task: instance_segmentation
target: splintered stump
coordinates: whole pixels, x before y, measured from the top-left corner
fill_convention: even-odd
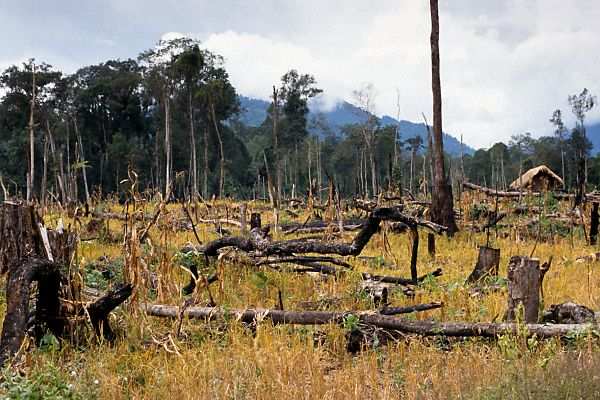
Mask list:
[[[523,256],[513,256],[510,260],[508,268],[508,302],[507,321],[516,321],[519,308],[523,308],[523,318],[525,323],[536,323],[538,320],[538,316],[540,304],[540,296],[542,280],[545,272],[540,266],[539,259],[531,258]]]
[[[38,221],[37,215],[33,207],[7,202],[0,205],[0,272],[7,274],[6,285],[7,309],[0,339],[0,365],[3,364],[19,350],[24,338],[30,316],[35,318],[34,334],[37,340],[48,330],[57,336],[62,335],[65,327],[65,319],[60,316],[60,301],[59,297],[61,285],[60,265],[69,264],[75,242],[69,234],[46,230]],[[32,285],[35,281],[37,286],[35,314],[31,315],[29,304]]]
[[[500,257],[500,249],[497,249],[485,246],[480,246],[478,260],[472,272],[465,282],[469,284],[476,283],[489,276],[498,276]]]
[[[68,321],[87,314],[91,316],[94,327],[104,325],[108,312],[123,301],[127,290],[118,293],[116,306],[114,300],[96,303],[84,308],[81,300],[80,285],[76,280],[71,280],[69,268],[76,244],[76,236],[61,229],[55,231],[46,229],[32,206],[5,202],[0,205],[0,272],[6,275],[6,288],[7,308],[0,338],[0,365],[3,365],[20,350],[30,323],[33,322],[33,335],[38,342],[47,331],[58,337],[63,337],[75,331]],[[35,293],[35,313],[30,310],[30,296]]]

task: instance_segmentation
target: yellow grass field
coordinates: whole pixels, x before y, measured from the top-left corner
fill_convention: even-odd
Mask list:
[[[174,221],[186,219],[180,204],[170,204],[150,232],[150,242],[123,244],[123,221],[111,220],[108,226],[112,242],[105,237],[80,242],[77,258],[79,272],[87,284],[104,290],[117,282],[119,276],[106,279],[93,271],[89,264],[104,256],[123,271],[122,278],[136,284],[131,300],[114,312],[111,322],[119,337],[113,345],[102,343],[92,336],[77,345],[51,338],[39,348],[32,345],[17,364],[18,376],[5,370],[0,395],[7,398],[27,398],[27,390],[46,393],[40,398],[152,399],[441,399],[600,398],[600,354],[597,335],[546,340],[511,335],[494,340],[478,338],[456,339],[407,336],[386,344],[373,345],[354,355],[346,352],[346,327],[335,325],[308,326],[274,325],[267,320],[260,322],[254,331],[235,321],[208,323],[184,319],[178,330],[178,321],[146,316],[139,308],[143,302],[181,306],[187,297],[199,305],[206,305],[210,294],[200,286],[192,296],[183,296],[181,289],[190,278],[178,249],[187,243],[196,243],[193,231],[178,229]],[[376,310],[371,299],[358,291],[360,277],[356,272],[338,276],[313,276],[245,265],[241,258],[223,257],[201,272],[216,272],[221,279],[209,287],[216,305],[229,308],[263,307],[277,308],[279,290],[286,310]],[[395,306],[441,301],[444,308],[399,317],[442,321],[501,322],[507,307],[507,288],[485,294],[476,294],[464,282],[476,263],[478,247],[486,243],[486,234],[462,230],[455,238],[438,237],[435,259],[428,256],[425,230],[420,228],[419,275],[443,268],[443,276],[426,280],[415,289],[415,298],[408,298],[399,290],[391,292],[390,303]],[[577,257],[599,251],[587,245],[581,227],[571,235],[561,237],[521,240],[512,230],[498,238],[494,229],[490,231],[490,245],[501,249],[500,276],[505,277],[509,258],[513,255],[534,255],[544,261],[553,256],[552,265],[544,280],[544,307],[569,300],[600,310],[600,265],[574,262]],[[374,258],[347,257],[355,271],[409,277],[410,241],[408,234],[393,234],[384,230],[373,237],[361,255]],[[47,226],[55,226],[59,218],[85,236],[86,217],[75,221],[53,210],[44,218]],[[206,242],[217,237],[213,224],[197,224],[199,240]],[[249,211],[262,206],[263,224],[270,222],[271,214],[266,204],[248,204]],[[137,208],[153,214],[156,203],[138,204]],[[476,199],[464,198],[462,208],[467,210]],[[309,214],[303,209],[294,221],[303,222]],[[347,232],[341,240],[350,241],[355,232]],[[2,315],[7,304],[4,293],[1,299]],[[504,202],[500,208],[507,211],[514,205]],[[115,212],[125,212],[116,204],[109,207]],[[137,234],[149,222],[140,222],[136,230]],[[236,235],[236,228],[224,226]],[[473,222],[467,218],[462,225]]]

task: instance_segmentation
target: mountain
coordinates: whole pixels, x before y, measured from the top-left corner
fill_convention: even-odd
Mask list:
[[[341,134],[342,127],[349,124],[354,124],[364,122],[367,117],[366,113],[353,105],[345,101],[339,103],[332,109],[328,111],[319,111],[313,107],[310,112],[309,121],[314,117],[318,117],[324,120],[332,131],[337,134]],[[239,97],[242,111],[240,118],[243,123],[250,126],[259,126],[264,120],[270,103],[263,100],[241,96]],[[402,141],[419,135],[426,143],[427,135],[427,130],[424,123],[415,123],[403,119],[399,122]],[[460,141],[451,135],[444,133],[444,148],[447,153],[454,155],[460,155],[461,149]],[[390,116],[385,115],[380,118],[382,126],[397,125],[398,121]],[[475,150],[471,147],[467,145],[463,145],[463,150],[465,154],[473,154]]]

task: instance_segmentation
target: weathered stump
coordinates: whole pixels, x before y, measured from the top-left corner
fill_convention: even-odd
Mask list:
[[[467,284],[477,283],[483,279],[492,276],[498,276],[500,257],[500,249],[497,249],[485,246],[480,246],[478,259],[473,271],[469,276],[466,281]]]
[[[62,336],[66,319],[61,313],[61,297],[71,300],[80,300],[77,288],[64,284],[60,265],[69,265],[75,242],[74,237],[68,233],[47,230],[41,223],[33,207],[7,202],[0,205],[0,272],[7,274],[6,292],[7,300],[7,309],[0,339],[0,365],[3,364],[19,350],[24,338],[30,313],[30,296],[33,282],[37,282],[34,335],[38,341],[47,330],[58,336]]]
[[[540,266],[539,259],[531,258],[523,256],[513,256],[510,260],[508,268],[508,302],[507,321],[513,321],[517,319],[518,308],[523,307],[523,320],[527,323],[536,323],[538,320],[538,316],[540,304],[540,292],[543,276],[543,272]]]
[[[62,229],[48,230],[43,226],[33,207],[12,203],[0,204],[0,271],[7,274],[6,294],[7,300],[7,309],[0,339],[0,365],[4,364],[19,351],[29,327],[29,322],[33,321],[33,332],[37,342],[48,331],[58,337],[72,335],[77,329],[72,320],[78,321],[86,314],[90,316],[93,327],[97,334],[103,334],[106,339],[114,339],[114,334],[108,325],[107,317],[109,312],[125,300],[131,293],[131,286],[122,288],[110,293],[85,308],[81,296],[81,282],[74,278],[69,267],[75,250],[76,236]],[[35,313],[30,312],[30,297],[35,287]]]
[[[431,258],[435,258],[436,250],[435,235],[432,233],[428,233],[427,237],[427,241],[428,253],[429,254]]]
[[[590,245],[597,245],[597,240],[599,228],[599,202],[593,202],[592,205],[590,217]]]

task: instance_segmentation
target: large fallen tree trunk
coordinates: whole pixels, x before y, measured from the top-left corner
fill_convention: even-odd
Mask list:
[[[230,236],[217,239],[203,246],[197,247],[185,247],[182,251],[186,252],[192,250],[202,253],[207,257],[216,257],[220,249],[228,247],[235,247],[245,252],[250,253],[256,258],[269,256],[292,257],[298,254],[314,253],[319,254],[336,254],[342,256],[356,256],[360,254],[373,235],[378,231],[381,221],[390,221],[399,222],[407,225],[411,233],[412,244],[411,265],[411,282],[416,285],[418,281],[416,264],[419,238],[417,227],[422,226],[427,228],[440,235],[447,228],[429,221],[405,215],[397,208],[378,208],[371,213],[366,223],[351,243],[339,243],[314,240],[298,239],[272,242],[269,233],[269,227],[261,228],[259,224],[255,223],[248,237],[234,237]],[[186,287],[186,293],[191,292],[195,286],[195,281],[198,277],[197,267],[193,266],[190,270],[192,274],[190,282]],[[312,262],[301,264],[313,268],[317,267],[324,272],[328,268],[323,268],[320,264]]]
[[[546,195],[540,192],[516,191],[502,191],[489,188],[481,186],[468,182],[463,182],[463,187],[467,189],[478,191],[494,197],[503,197],[518,198],[521,196],[533,196],[537,197]],[[575,197],[575,195],[566,193],[560,193],[552,192],[553,196],[558,199],[571,199]]]
[[[440,235],[446,228],[432,222],[404,215],[396,208],[378,208],[373,211],[367,220],[367,222],[351,243],[331,243],[322,241],[297,239],[293,240],[271,242],[267,237],[265,231],[254,227],[249,238],[241,237],[226,237],[215,240],[197,250],[208,256],[214,257],[221,248],[228,247],[235,247],[247,252],[255,252],[260,256],[304,254],[308,253],[327,254],[335,254],[343,256],[355,256],[360,254],[373,235],[377,232],[381,221],[385,220],[405,223],[410,227],[423,226]]]
[[[248,309],[244,310],[226,309],[215,307],[190,307],[183,310],[183,316],[192,319],[198,319],[204,321],[238,321],[246,323],[253,323],[267,319],[277,324],[317,325],[333,323],[338,324],[343,322],[345,318],[352,315],[357,316],[362,324],[375,326],[384,329],[397,331],[402,333],[429,336],[478,337],[495,337],[508,334],[523,334],[527,336],[535,336],[539,338],[564,337],[576,334],[584,334],[598,328],[598,324],[594,323],[584,324],[537,324],[491,323],[443,322],[409,320],[368,312],[355,312],[351,311],[341,312],[315,311],[288,311],[273,309]],[[181,317],[180,308],[176,306],[160,305],[144,305],[143,309],[149,315],[176,319]]]

